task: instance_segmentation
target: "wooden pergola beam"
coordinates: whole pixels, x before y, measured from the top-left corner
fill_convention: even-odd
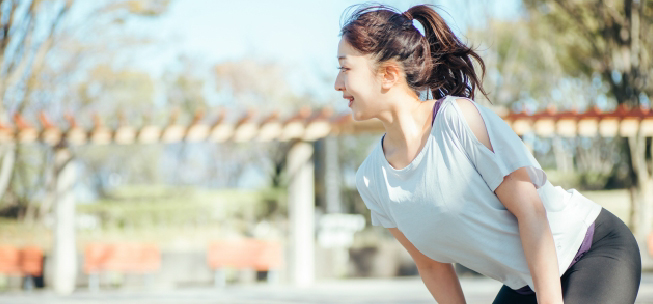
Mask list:
[[[378,119],[359,122],[353,121],[350,113],[335,113],[331,108],[313,109],[304,106],[287,119],[280,118],[278,110],[258,118],[255,109],[249,109],[233,122],[229,122],[225,111],[221,110],[212,124],[204,119],[204,113],[198,111],[189,125],[178,124],[179,111],[172,112],[167,125],[162,126],[146,123],[140,126],[130,125],[123,115],[119,113],[117,126],[113,128],[106,126],[97,114],[94,118],[94,125],[89,129],[80,127],[73,116],[64,117],[68,122],[68,128],[62,128],[54,124],[44,113],[40,113],[39,120],[40,126],[34,126],[19,115],[13,116],[13,126],[0,124],[0,144],[9,142],[32,143],[39,142],[54,146],[64,137],[70,145],[144,144],[190,142],[224,142],[229,141],[240,142],[259,141],[259,142],[300,140],[305,141],[314,141],[329,135],[369,133],[380,133],[385,131]],[[641,107],[631,109],[621,105],[614,110],[606,113],[592,107],[581,114],[577,110],[559,111],[552,107],[536,113],[511,112],[502,117],[519,136],[532,131],[539,136],[548,137],[556,134],[569,137],[578,136],[632,136],[638,134],[642,136],[653,136],[653,112],[649,109]]]

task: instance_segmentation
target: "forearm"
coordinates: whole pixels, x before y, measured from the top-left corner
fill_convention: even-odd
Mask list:
[[[452,264],[443,264],[436,267],[417,267],[421,278],[429,291],[437,302],[441,304],[457,304],[466,303],[458,277]]]
[[[524,252],[536,291],[538,303],[562,303],[562,299],[561,288],[558,269],[558,264],[553,237],[545,214],[539,214],[535,214],[519,219],[519,230]]]

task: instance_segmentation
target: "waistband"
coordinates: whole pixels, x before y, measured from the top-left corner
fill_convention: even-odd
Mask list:
[[[584,254],[588,252],[591,247],[594,234],[595,230],[595,222],[593,222],[587,230],[584,238],[578,251],[572,261],[567,270],[572,267],[575,263],[579,261]],[[527,295],[534,294],[534,291],[527,285],[514,291],[518,293],[523,295]]]

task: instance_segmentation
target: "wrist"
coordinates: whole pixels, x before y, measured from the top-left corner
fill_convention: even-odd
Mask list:
[[[540,299],[538,296],[537,302],[541,304],[564,304],[564,301],[561,299],[557,300],[551,299]]]

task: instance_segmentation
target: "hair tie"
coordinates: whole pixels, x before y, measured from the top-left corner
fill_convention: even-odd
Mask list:
[[[412,22],[412,24],[415,29],[421,36],[425,36],[423,32],[420,29],[420,28],[417,23],[419,23],[419,21],[415,20],[412,15],[412,14],[407,11],[405,12],[403,12],[402,15]]]

